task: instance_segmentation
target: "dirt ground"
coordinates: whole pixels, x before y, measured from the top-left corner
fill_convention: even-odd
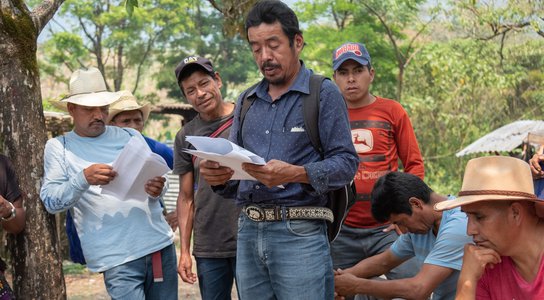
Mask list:
[[[67,299],[78,300],[96,300],[109,299],[108,295],[105,289],[102,276],[101,274],[87,273],[89,274],[82,274],[66,275],[65,279],[67,291]],[[180,280],[178,289],[179,293],[179,299],[195,300],[200,299],[198,284],[192,285],[185,283]]]
[[[89,274],[67,275],[66,274],[65,279],[67,291],[67,299],[76,300],[105,300],[109,298],[104,286],[102,274],[87,273]],[[198,283],[192,285],[182,282],[180,278],[179,282],[178,293],[178,299],[196,300],[200,299]],[[237,299],[235,290],[233,288],[232,299]]]
[[[110,299],[105,288],[102,274],[91,273],[85,269],[79,274],[65,274],[65,280],[67,292],[67,299],[72,300],[97,300]],[[184,282],[178,277],[179,282],[178,285],[178,298],[186,300],[201,300],[198,283],[191,285]],[[238,299],[237,297],[235,288],[233,288],[232,299],[234,300]],[[179,243],[176,238],[176,246],[178,247]],[[179,247],[176,252],[179,257]],[[197,265],[193,260],[193,266]]]

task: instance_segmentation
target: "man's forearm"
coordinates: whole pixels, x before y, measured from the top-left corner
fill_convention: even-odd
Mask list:
[[[180,208],[178,212],[179,227],[180,231],[180,244],[181,252],[189,252],[190,246],[190,242],[193,228],[194,210],[193,202],[189,203],[184,203]]]
[[[85,180],[82,171],[75,176],[64,182],[45,180],[40,192],[40,196],[47,211],[52,214],[64,211],[74,206],[84,193],[90,186]]]
[[[387,280],[373,279],[365,279],[361,278],[356,288],[357,294],[361,294],[373,296],[377,298],[384,299],[398,298],[407,299],[426,299],[433,292],[424,291],[421,286],[414,283],[412,279]]]
[[[382,275],[388,272],[395,267],[401,264],[402,260],[394,258],[391,253],[388,252],[391,250],[386,250],[386,251],[374,256],[368,258],[361,261],[354,266],[345,270],[345,271],[350,273],[358,277],[363,278],[370,278]]]

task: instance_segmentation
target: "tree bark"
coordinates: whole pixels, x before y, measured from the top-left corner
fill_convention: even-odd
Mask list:
[[[47,138],[41,98],[39,72],[36,54],[38,34],[53,15],[63,1],[59,0],[44,1],[31,13],[22,0],[2,0],[0,4],[0,70],[0,135],[4,153],[12,159],[18,177],[26,211],[26,226],[24,231],[16,236],[10,236],[9,247],[12,255],[13,279],[13,288],[17,299],[66,299],[66,292],[62,269],[62,262],[59,256],[54,216],[46,212],[39,197],[39,192],[43,175],[43,150]]]

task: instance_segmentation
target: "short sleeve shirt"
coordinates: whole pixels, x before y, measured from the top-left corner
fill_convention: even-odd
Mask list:
[[[464,245],[472,241],[470,237],[466,235],[467,219],[466,215],[457,208],[442,212],[442,218],[437,236],[435,236],[431,229],[427,234],[416,234],[410,233],[401,235],[392,245],[390,248],[394,255],[401,258],[406,258],[415,257],[419,264],[430,264],[453,269],[453,273],[437,287],[433,293],[433,299],[454,299],[456,291],[457,280],[461,269],[464,250]]]
[[[236,253],[237,219],[241,209],[236,206],[234,199],[226,199],[219,195],[213,192],[209,184],[203,179],[198,177],[198,163],[194,162],[191,155],[182,151],[183,149],[192,148],[191,144],[186,141],[186,136],[209,136],[227,121],[233,114],[211,121],[205,121],[198,116],[184,126],[176,135],[174,150],[174,166],[173,173],[181,175],[185,174],[189,172],[194,172],[197,184],[194,199],[195,211],[193,222],[193,254],[195,257],[214,258],[220,258],[235,257]],[[227,128],[217,137],[227,138],[231,128]]]

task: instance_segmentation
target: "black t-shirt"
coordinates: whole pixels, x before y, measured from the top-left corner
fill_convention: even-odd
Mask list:
[[[212,187],[203,179],[196,175],[199,173],[198,166],[198,161],[193,163],[191,155],[182,151],[183,149],[192,148],[192,145],[186,141],[185,137],[189,135],[196,136],[208,136],[214,132],[225,123],[228,119],[232,117],[232,112],[230,115],[211,121],[204,121],[198,116],[188,123],[177,133],[174,148],[174,164],[173,173],[179,175],[193,172],[197,183],[197,189],[194,196],[193,243],[193,256],[201,258],[227,258],[236,256],[237,222],[240,211],[240,208],[236,206],[234,199],[226,199],[219,195],[213,192]],[[230,127],[221,133],[218,137],[229,138]]]
[[[15,172],[11,163],[7,157],[0,154],[0,195],[8,201],[13,202],[19,198],[21,194]]]

